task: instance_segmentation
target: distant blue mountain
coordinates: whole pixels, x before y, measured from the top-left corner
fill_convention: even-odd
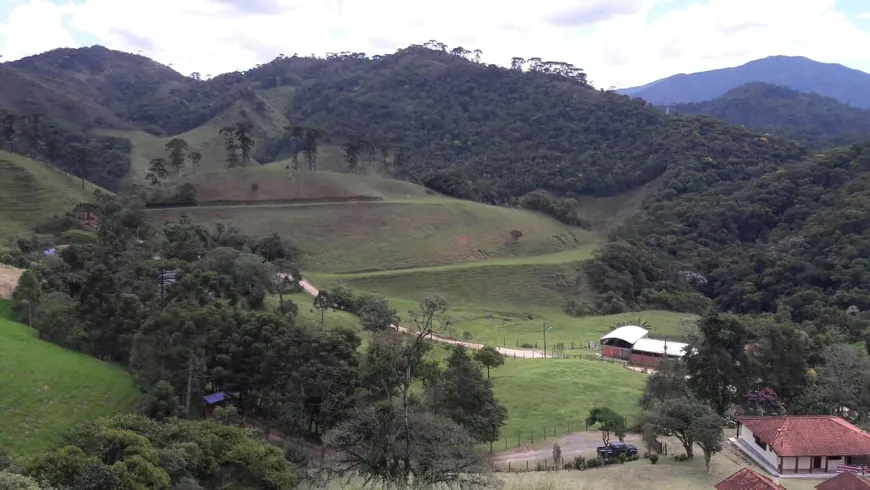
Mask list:
[[[804,57],[774,56],[753,61],[740,66],[690,74],[680,74],[658,80],[642,86],[618,90],[619,93],[642,98],[655,105],[688,103],[712,100],[739,86],[753,82],[761,82],[788,87],[801,92],[813,93],[833,98],[843,103],[863,108],[870,108],[870,74],[838,64],[817,62]]]

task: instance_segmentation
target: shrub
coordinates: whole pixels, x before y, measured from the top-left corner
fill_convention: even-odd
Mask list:
[[[627,459],[626,454],[622,453],[618,455],[618,460],[620,464],[624,464],[625,463]]]
[[[83,230],[71,229],[63,232],[57,242],[59,244],[80,245],[93,244],[98,242],[98,238],[95,233]]]
[[[568,470],[574,469],[575,468],[573,463],[571,462],[567,462],[563,464],[563,469]]]
[[[674,455],[674,459],[679,462],[683,462],[688,461],[689,457],[685,454],[680,454],[678,455]]]
[[[586,469],[587,465],[587,463],[586,459],[582,456],[577,455],[573,460],[573,466],[575,469],[582,470]]]
[[[539,462],[536,463],[535,471],[544,471],[547,469],[545,465],[539,461]]]
[[[586,461],[585,466],[587,468],[593,468],[598,467],[602,465],[600,461],[597,459],[590,459]]]
[[[627,461],[636,461],[640,459],[640,456],[636,453],[631,455],[626,458]]]
[[[658,463],[659,458],[658,454],[657,454],[654,453],[649,456],[650,463],[654,465]]]
[[[519,345],[521,346],[519,347],[526,348],[534,348],[534,345],[530,343],[523,343]]]
[[[463,331],[462,336],[463,340],[464,340],[468,341],[473,339],[473,334],[467,331]]]
[[[259,184],[255,182],[253,183],[252,183],[250,187],[251,191],[252,192],[256,193],[257,192],[259,188]]]

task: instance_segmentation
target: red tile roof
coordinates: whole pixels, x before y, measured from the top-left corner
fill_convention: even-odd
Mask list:
[[[772,451],[780,456],[827,456],[870,455],[870,435],[841,418],[832,416],[749,416],[737,418],[739,422],[769,446]]]
[[[743,468],[729,477],[715,485],[716,490],[786,490],[785,488],[768,478],[749,468]]]
[[[870,480],[858,476],[852,473],[844,472],[815,486],[815,489],[820,490],[865,490],[870,489]]]

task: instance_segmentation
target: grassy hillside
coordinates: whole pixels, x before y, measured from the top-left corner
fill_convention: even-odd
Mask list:
[[[311,189],[322,189],[323,196],[370,195],[389,199],[383,202],[209,207],[188,208],[183,210],[190,217],[206,224],[231,223],[251,235],[260,236],[276,232],[288,237],[306,254],[308,269],[324,272],[357,272],[438,266],[477,261],[495,257],[530,256],[588,247],[600,239],[592,233],[561,224],[541,214],[428,195],[422,188],[395,181],[370,179],[354,175],[316,172],[294,182],[290,175],[286,194],[279,192],[262,181],[268,196],[295,196],[318,197]],[[182,210],[162,209],[148,212],[153,222],[177,218]],[[210,193],[206,184],[203,193],[216,196],[239,196],[250,188]],[[523,237],[514,241],[510,235],[512,229],[522,230]],[[295,192],[295,185],[307,185],[308,191]]]
[[[99,187],[86,182],[83,189],[81,180],[57,169],[53,166],[0,150],[0,218],[0,237],[31,231],[33,227],[55,216],[70,210],[78,203],[93,200],[93,192]]]
[[[138,395],[131,377],[119,367],[108,364],[83,354],[75,353],[39,339],[33,329],[10,321],[8,301],[0,301],[0,421],[0,446],[7,446],[18,456],[38,454],[52,444],[64,432],[87,420],[129,409]]]
[[[259,201],[275,202],[302,199],[349,198],[363,196],[382,199],[403,199],[433,196],[435,193],[415,184],[398,180],[380,178],[372,176],[323,171],[311,172],[304,169],[295,171],[287,167],[287,162],[278,162],[270,164],[205,172],[188,173],[178,180],[193,183],[197,190],[197,199],[200,203],[212,201],[241,201],[255,203]]]

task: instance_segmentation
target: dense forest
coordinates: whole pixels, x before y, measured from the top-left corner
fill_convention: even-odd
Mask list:
[[[870,139],[870,110],[853,107],[839,102],[835,99],[811,93],[804,93],[782,86],[756,82],[740,86],[713,100],[693,103],[671,105],[666,108],[670,113],[689,114],[704,114],[777,136],[793,139],[811,148],[821,149],[851,144]]]
[[[130,169],[132,145],[129,140],[100,135],[70,127],[36,115],[25,116],[0,109],[0,149],[10,151],[52,164],[84,180],[90,181],[111,191],[117,190],[122,179],[127,176]]]
[[[598,291],[617,294],[629,305],[654,303],[668,297],[667,291],[694,291],[711,298],[719,309],[747,313],[776,312],[798,322],[811,322],[820,333],[830,325],[853,340],[859,338],[868,326],[867,266],[865,258],[870,244],[867,233],[870,145],[864,144],[816,155],[799,164],[776,168],[743,183],[722,180],[698,180],[695,188],[683,193],[668,183],[598,256],[589,267],[590,277]]]
[[[22,474],[61,488],[179,488],[186,480],[189,488],[291,488],[296,485],[307,454],[297,448],[299,438],[313,436],[337,459],[330,472],[363,477],[388,484],[414,482],[486,484],[489,465],[480,444],[497,440],[506,416],[479,364],[462,347],[451,351],[446,366],[428,358],[429,334],[443,330],[449,306],[440,296],[425,297],[409,315],[410,336],[391,329],[397,314],[385,299],[369,295],[358,297],[337,291],[319,296],[313,307],[353,310],[371,336],[363,349],[358,331],[297,320],[298,306],[283,295],[300,289],[299,254],[289,241],[277,235],[254,239],[225,224],[210,231],[185,219],[153,227],[147,223],[142,202],[125,200],[97,191],[94,204],[83,204],[63,217],[56,255],[45,255],[39,239],[20,239],[17,248],[5,252],[0,261],[26,268],[13,295],[12,311],[16,319],[35,328],[42,339],[127,367],[145,394],[138,409],[145,416],[98,420],[71,433],[47,454],[23,462]],[[201,419],[205,410],[204,395],[223,392],[228,400],[214,417],[218,423],[259,427],[267,438],[274,432],[287,443],[283,453],[246,432],[199,422],[181,422],[178,418]],[[455,396],[461,389],[475,404]],[[278,294],[278,304],[266,303],[271,294]],[[86,212],[97,220],[82,220]],[[114,487],[104,482],[122,481]]]

